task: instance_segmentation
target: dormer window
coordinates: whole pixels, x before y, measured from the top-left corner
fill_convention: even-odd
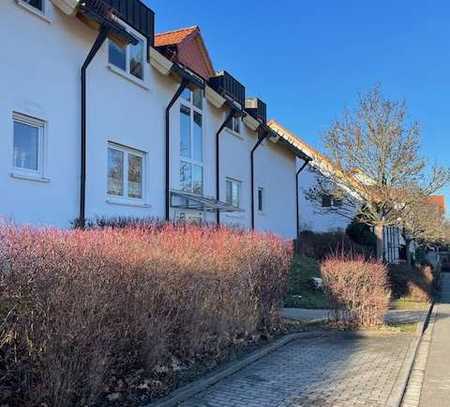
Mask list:
[[[34,8],[43,13],[44,13],[44,0],[21,0],[21,2],[26,4]]]
[[[227,123],[226,127],[235,133],[240,134],[241,130],[241,119],[242,118],[233,116],[229,122]]]
[[[123,46],[109,39],[108,59],[110,64],[130,75],[144,81],[145,43],[145,39],[144,39],[136,33],[129,30],[130,32],[138,41],[137,45],[129,44]]]

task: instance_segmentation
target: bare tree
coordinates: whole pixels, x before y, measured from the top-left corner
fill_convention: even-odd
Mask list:
[[[319,203],[325,194],[341,201],[339,205],[321,209],[347,217],[350,212],[356,213],[361,222],[373,227],[377,240],[377,258],[382,259],[384,250],[383,228],[387,226],[402,226],[402,218],[405,212],[416,206],[417,201],[436,192],[450,180],[450,169],[436,166],[430,169],[425,159],[420,156],[420,129],[417,122],[409,122],[405,103],[388,100],[383,97],[378,86],[359,98],[359,105],[354,111],[346,110],[341,119],[334,122],[323,138],[330,160],[325,177],[319,177],[316,185],[312,187],[308,194],[309,198]]]
[[[429,197],[423,196],[421,197],[417,196],[410,199],[412,203],[403,210],[401,221],[403,228],[403,235],[406,245],[407,262],[411,265],[411,246],[412,242],[425,245],[432,244],[446,244],[449,238],[448,233],[448,225],[443,212],[437,205],[430,201]]]

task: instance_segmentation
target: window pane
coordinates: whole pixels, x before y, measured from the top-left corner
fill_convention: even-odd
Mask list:
[[[190,109],[182,105],[180,109],[180,153],[182,157],[187,158],[191,158],[191,128]]]
[[[40,10],[41,11],[43,11],[43,0],[24,0],[24,2]]]
[[[181,97],[187,101],[191,102],[191,97],[192,93],[190,89],[186,88],[182,91]]]
[[[203,97],[203,90],[198,88],[194,90],[193,95],[193,105],[199,109],[202,109]]]
[[[233,119],[233,129],[236,133],[240,133],[240,119],[241,118],[235,117]]]
[[[322,196],[322,207],[331,207],[332,202],[331,197],[330,195],[325,194],[323,195]]]
[[[140,40],[137,45],[129,45],[130,49],[130,73],[139,79],[143,79],[143,73],[144,51],[144,43]]]
[[[203,160],[202,155],[203,146],[202,145],[202,115],[196,112],[194,112],[194,139],[193,141],[194,145],[193,152],[194,154],[193,159],[197,161],[201,161]]]
[[[231,181],[227,180],[226,183],[226,201],[228,204],[232,204],[232,185]]]
[[[109,63],[125,71],[126,71],[126,45],[125,47],[121,47],[117,44],[111,40],[109,42]]]
[[[34,126],[28,125],[20,122],[14,121],[14,164],[15,167],[29,170],[38,171],[39,167],[39,128]]]
[[[239,207],[240,193],[240,183],[236,182],[233,182],[232,185],[232,205],[236,207]]]
[[[258,191],[258,210],[261,211],[263,210],[263,192],[262,188],[259,188]]]
[[[141,199],[143,197],[142,190],[143,161],[141,156],[137,156],[129,153],[128,158],[128,196],[131,198],[137,198]]]
[[[203,169],[202,167],[197,165],[193,165],[192,168],[192,192],[202,195],[203,193]]]
[[[124,153],[115,149],[108,148],[108,194],[120,196],[123,196],[123,185],[124,163]]]
[[[191,192],[192,190],[192,167],[191,163],[181,162],[180,171],[180,185],[182,190],[184,191]]]

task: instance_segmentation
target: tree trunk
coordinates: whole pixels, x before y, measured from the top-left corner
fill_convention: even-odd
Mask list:
[[[412,240],[409,239],[405,239],[405,243],[406,257],[407,263],[408,265],[412,265],[412,258],[410,250],[410,245],[411,247]]]
[[[374,231],[376,238],[376,256],[377,260],[382,261],[383,261],[384,253],[384,229],[383,224],[378,224],[374,226]]]

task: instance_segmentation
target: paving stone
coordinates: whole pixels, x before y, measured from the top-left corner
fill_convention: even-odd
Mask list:
[[[347,407],[351,406],[380,407],[385,405],[406,355],[409,346],[414,337],[407,335],[401,335],[370,337],[340,335],[335,337],[320,338],[294,341],[272,353],[192,398],[180,404],[181,407],[253,407],[302,407],[306,406],[323,407]]]

